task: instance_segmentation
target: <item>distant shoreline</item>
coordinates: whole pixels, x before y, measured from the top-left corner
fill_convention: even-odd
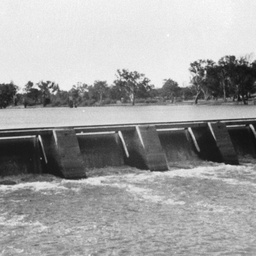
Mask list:
[[[204,105],[213,105],[211,106],[218,105],[242,105],[246,106],[251,105],[256,105],[256,99],[253,99],[249,100],[247,105],[244,105],[242,101],[238,102],[236,101],[228,100],[225,102],[222,99],[218,100],[199,100],[197,104],[195,104],[193,100],[184,101],[176,102],[170,102],[166,101],[166,102],[146,103],[136,103],[134,106],[130,103],[125,103],[109,104],[105,104],[99,105],[101,104],[89,106],[77,106],[77,108],[84,108],[89,107],[87,108],[96,107],[110,107],[121,106],[125,107],[144,106],[165,106],[190,105],[199,105],[197,106]],[[42,104],[39,105],[27,106],[28,109],[39,108],[70,108],[70,107],[66,105],[60,106],[53,106],[50,104],[44,107],[43,106]],[[5,109],[24,109],[24,105],[19,105],[17,106],[9,106]]]

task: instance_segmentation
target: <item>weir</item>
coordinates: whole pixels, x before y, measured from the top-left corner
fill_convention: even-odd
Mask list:
[[[188,161],[207,161],[238,165],[240,159],[244,156],[256,159],[256,119],[235,119],[233,120],[205,120],[190,122],[176,122],[146,123],[111,125],[60,127],[53,127],[26,129],[16,129],[0,130],[0,176],[13,175],[24,173],[48,173],[65,178],[71,179],[86,178],[87,171],[97,168],[120,166],[131,166],[141,169],[156,171],[167,171],[171,166]]]

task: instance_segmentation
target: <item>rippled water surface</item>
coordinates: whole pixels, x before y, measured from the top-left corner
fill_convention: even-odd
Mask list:
[[[50,176],[26,176],[10,177],[16,180],[17,185],[11,186],[0,186],[0,239],[2,246],[0,250],[1,255],[256,255],[256,176],[254,164],[235,166],[207,163],[202,163],[202,165],[188,169],[174,169],[164,173],[141,171],[127,167],[121,170],[106,168],[103,171],[104,176],[98,176],[94,173],[87,179],[73,181],[61,179]]]

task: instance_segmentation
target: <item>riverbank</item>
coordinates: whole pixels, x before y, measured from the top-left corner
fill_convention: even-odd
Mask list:
[[[224,99],[221,99],[217,100],[199,100],[197,104],[195,104],[194,100],[190,100],[173,102],[169,101],[152,103],[136,103],[134,106],[169,106],[190,105],[214,105],[212,106],[219,105],[239,105],[256,105],[256,101],[255,99],[251,99],[245,104],[241,101],[234,101],[230,99],[226,101],[222,100]],[[133,107],[132,103],[123,103],[119,102],[121,103],[111,104],[101,104],[103,105],[97,104],[89,106],[77,106],[77,108],[96,107],[114,107],[127,106]],[[64,108],[62,107],[71,108],[67,105],[63,106],[53,106],[50,104],[44,107],[40,104],[41,105],[37,104],[39,105],[27,106],[28,109],[33,108]],[[19,105],[17,106],[8,106],[7,109],[24,109],[24,105]]]

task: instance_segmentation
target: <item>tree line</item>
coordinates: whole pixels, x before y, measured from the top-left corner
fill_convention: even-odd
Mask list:
[[[206,99],[213,98],[217,99],[222,97],[224,101],[227,101],[227,98],[232,98],[233,101],[241,101],[245,104],[247,104],[249,99],[256,91],[256,61],[251,62],[249,56],[242,57],[238,58],[232,55],[230,56],[224,56],[216,63],[212,60],[199,60],[191,63],[189,69],[192,75],[191,80],[191,85],[193,86],[196,93],[195,96],[195,103],[197,103],[200,96]]]
[[[256,61],[250,62],[248,56],[239,58],[232,56],[224,56],[216,63],[212,60],[198,60],[191,63],[189,69],[191,76],[189,85],[185,87],[180,87],[177,82],[170,78],[163,80],[163,84],[161,88],[155,88],[151,81],[144,74],[126,69],[118,69],[116,73],[116,78],[110,86],[106,81],[97,80],[91,85],[80,82],[72,86],[71,90],[61,90],[57,83],[50,81],[40,81],[36,84],[29,80],[21,89],[12,82],[5,84],[0,84],[0,108],[5,108],[10,105],[19,105],[23,103],[24,107],[36,105],[40,105],[45,106],[49,105],[54,106],[67,106],[71,107],[129,103],[133,105],[137,103],[156,103],[168,101],[172,103],[187,100],[193,100],[196,105],[200,99],[208,100],[211,99],[217,100],[221,98],[226,102],[228,98],[233,101],[242,101],[245,105],[256,91]]]

